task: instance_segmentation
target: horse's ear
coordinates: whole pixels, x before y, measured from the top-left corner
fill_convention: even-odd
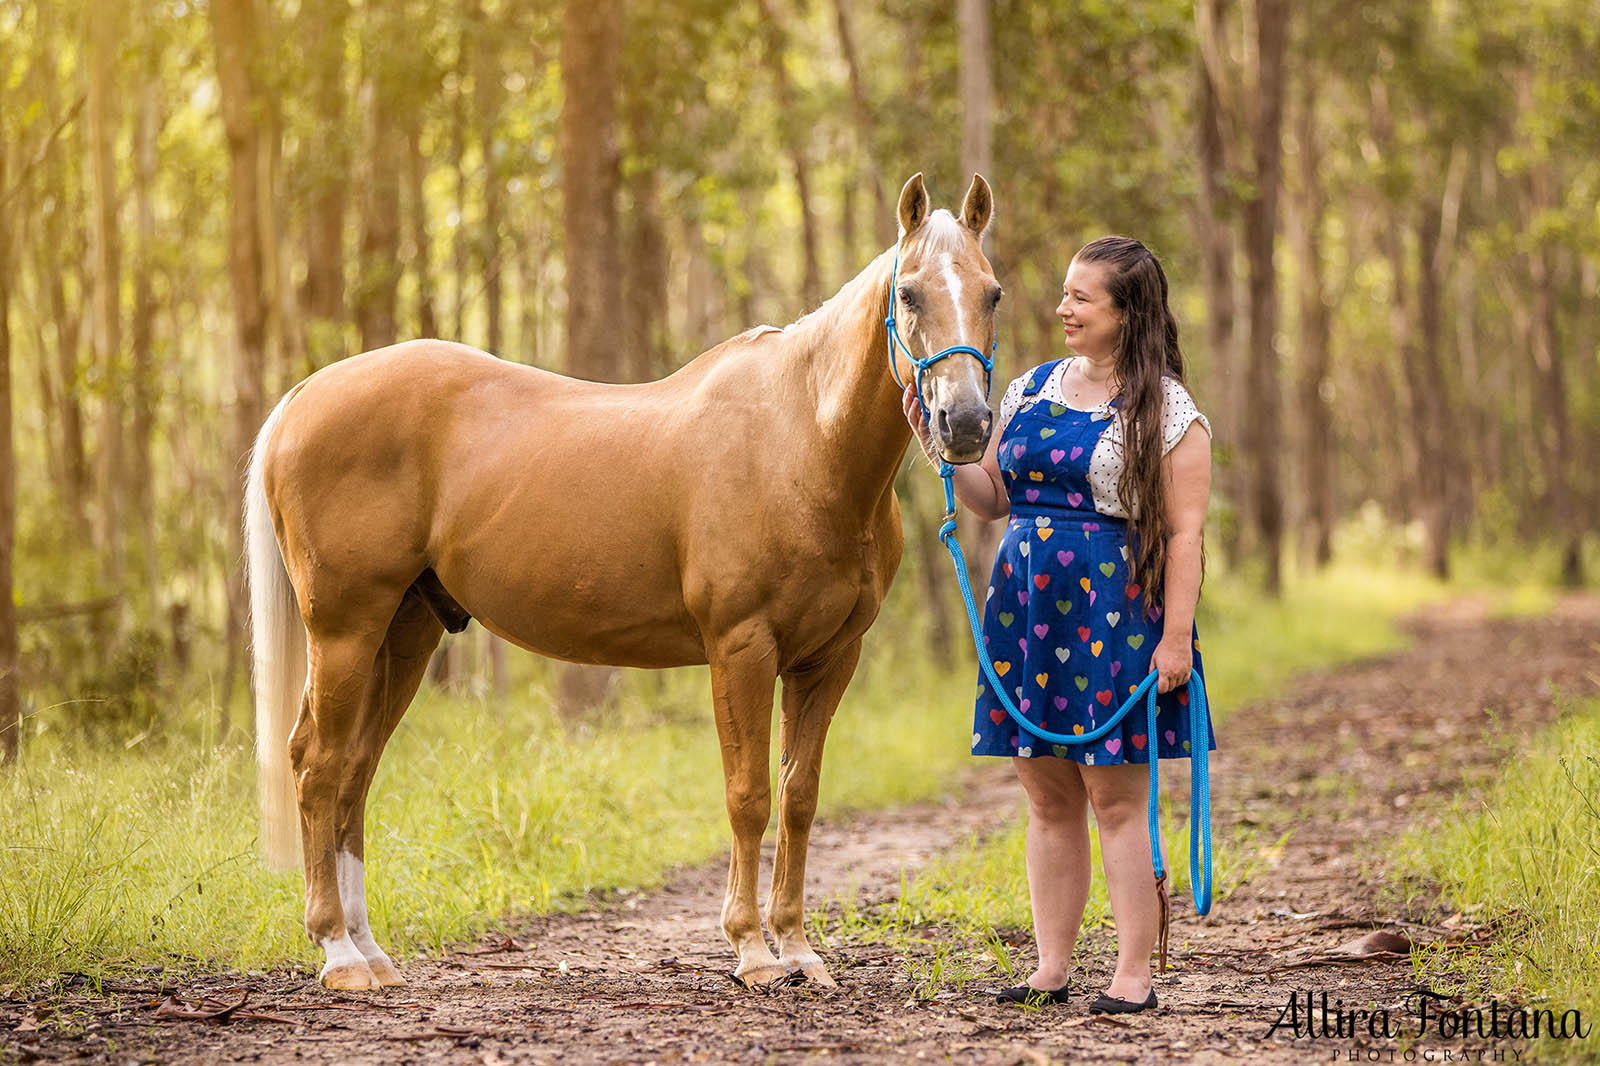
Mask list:
[[[919,172],[911,177],[904,186],[899,197],[898,210],[898,218],[902,236],[909,234],[921,226],[930,213],[930,199],[923,182],[923,175]]]
[[[981,237],[988,225],[992,215],[993,201],[990,187],[981,174],[975,173],[965,199],[961,217],[964,224],[977,235]]]

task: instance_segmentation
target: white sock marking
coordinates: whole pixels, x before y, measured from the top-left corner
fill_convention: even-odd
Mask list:
[[[347,934],[337,938],[323,938],[321,945],[326,955],[326,962],[322,972],[324,976],[331,971],[346,966],[359,966],[365,968],[367,964],[365,957],[352,941],[351,935]]]
[[[348,938],[366,961],[375,962],[381,959],[388,962],[388,957],[375,942],[370,930],[365,899],[364,863],[350,852],[340,851],[337,856],[337,879],[341,905],[344,912]]]

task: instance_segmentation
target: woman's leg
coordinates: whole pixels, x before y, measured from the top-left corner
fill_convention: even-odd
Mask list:
[[[1148,768],[1140,764],[1080,767],[1099,830],[1101,851],[1118,941],[1117,971],[1106,993],[1121,1000],[1144,1001],[1151,990],[1150,956],[1158,936],[1159,910],[1154,884],[1147,820]]]
[[[1028,798],[1026,853],[1027,874],[1040,966],[1027,980],[1035,988],[1054,990],[1066,985],[1072,965],[1074,948],[1089,890],[1090,852],[1087,823],[1087,796],[1079,765],[1063,758],[1015,758],[1014,766]]]

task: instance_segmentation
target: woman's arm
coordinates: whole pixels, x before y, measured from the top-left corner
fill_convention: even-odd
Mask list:
[[[1152,667],[1159,672],[1157,691],[1165,694],[1186,682],[1192,669],[1192,634],[1200,587],[1202,535],[1208,502],[1211,470],[1210,436],[1198,422],[1192,422],[1176,446],[1164,458],[1162,464],[1162,493],[1169,530],[1164,576],[1164,634],[1152,657]]]
[[[998,448],[1002,427],[995,426],[983,458],[977,462],[954,466],[953,484],[956,498],[980,519],[993,520],[1009,515],[1009,500],[998,465]],[[922,407],[917,401],[914,384],[908,382],[903,397],[903,410],[926,457],[936,466],[940,461]]]

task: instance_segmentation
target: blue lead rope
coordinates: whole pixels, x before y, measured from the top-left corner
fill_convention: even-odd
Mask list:
[[[946,515],[938,535],[951,554],[979,661],[998,700],[1019,727],[1039,739],[1053,744],[1080,745],[1094,742],[1116,727],[1144,696],[1146,709],[1149,743],[1148,827],[1154,872],[1164,900],[1165,873],[1158,822],[1159,798],[1156,686],[1158,672],[1152,669],[1108,721],[1089,732],[1069,735],[1051,732],[1028,721],[1007,695],[982,640],[981,628],[964,558],[956,534],[953,466],[941,461],[940,470],[945,493]],[[1190,678],[1191,816],[1199,831],[1190,833],[1191,884],[1197,914],[1208,915],[1212,896],[1212,855],[1210,829],[1209,748],[1209,713],[1203,678],[1195,671]],[[1162,913],[1162,962],[1164,967],[1166,914]]]
[[[1023,731],[1052,744],[1082,745],[1098,740],[1123,720],[1143,696],[1145,700],[1150,750],[1148,820],[1153,867],[1162,903],[1161,926],[1161,960],[1165,968],[1166,912],[1165,873],[1158,825],[1159,805],[1157,710],[1156,705],[1158,672],[1151,670],[1109,720],[1089,733],[1069,735],[1050,732],[1028,721],[1006,694],[982,641],[981,628],[963,554],[956,535],[953,466],[941,461],[939,469],[944,488],[946,515],[938,535],[951,554],[968,616],[979,661],[1002,706]],[[1203,678],[1195,671],[1190,678],[1191,817],[1200,829],[1190,835],[1191,884],[1197,913],[1209,914],[1212,893],[1212,855],[1210,831],[1209,748],[1209,713]],[[897,244],[888,298],[890,309],[884,321],[891,374],[902,389],[906,388],[895,359],[897,349],[912,365],[918,403],[922,404],[922,378],[932,364],[957,353],[975,357],[985,370],[987,391],[998,337],[992,337],[989,353],[967,345],[951,346],[923,359],[916,358],[898,334],[896,315],[899,248]]]

